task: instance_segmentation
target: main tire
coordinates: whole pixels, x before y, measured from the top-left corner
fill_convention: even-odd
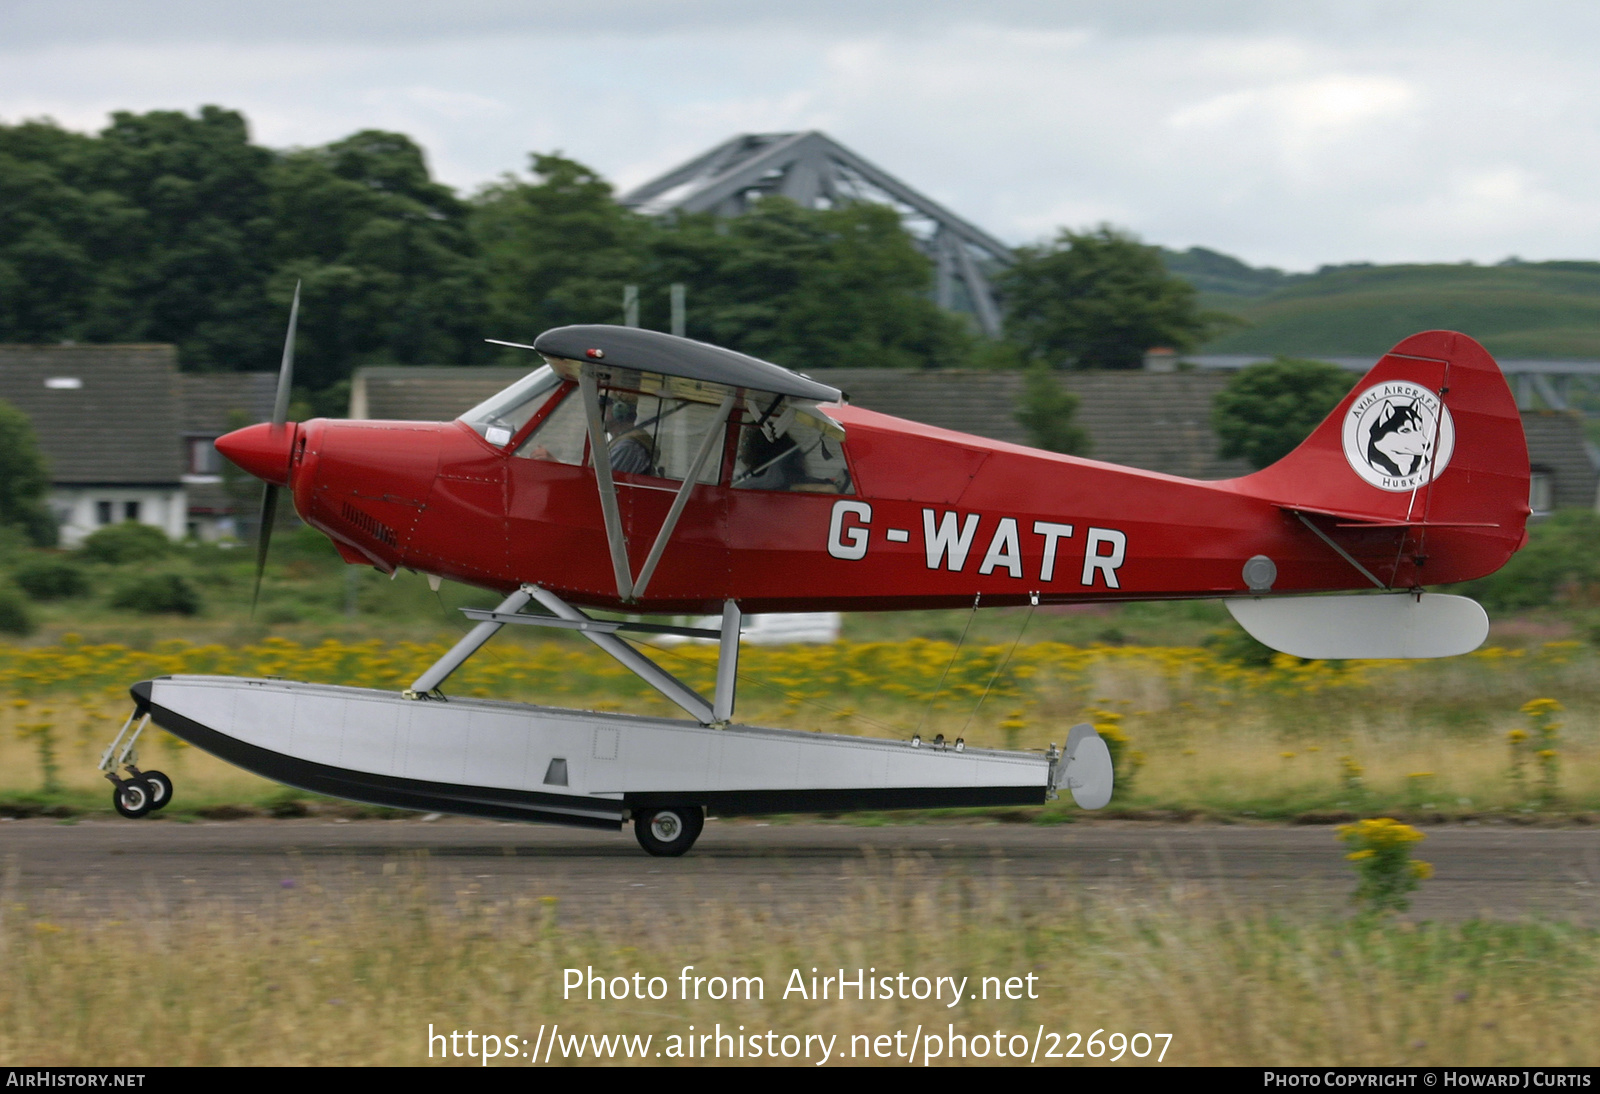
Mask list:
[[[149,813],[154,806],[154,796],[149,784],[140,779],[130,779],[120,783],[114,788],[113,795],[114,809],[122,816],[129,819],[137,819]]]
[[[152,797],[151,812],[158,811],[167,806],[172,798],[173,786],[170,778],[160,771],[142,771],[141,778],[149,785]]]
[[[670,806],[643,810],[634,814],[634,827],[636,838],[643,849],[652,856],[665,857],[680,857],[693,846],[704,826],[704,809],[699,806]]]

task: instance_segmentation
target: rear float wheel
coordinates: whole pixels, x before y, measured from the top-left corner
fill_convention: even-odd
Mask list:
[[[642,848],[653,857],[679,857],[691,848],[702,831],[704,823],[704,810],[698,806],[669,806],[642,810],[634,814],[634,828],[636,837]]]

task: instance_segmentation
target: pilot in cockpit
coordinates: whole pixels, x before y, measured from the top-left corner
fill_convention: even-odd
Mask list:
[[[646,430],[636,427],[637,408],[634,404],[618,399],[612,399],[608,407],[604,428],[609,437],[608,453],[612,472],[639,474],[654,474],[655,456],[653,439]]]

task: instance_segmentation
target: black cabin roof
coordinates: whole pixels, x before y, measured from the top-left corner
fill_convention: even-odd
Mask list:
[[[572,325],[546,331],[535,340],[534,347],[541,354],[577,361],[594,360],[611,366],[743,388],[823,402],[838,402],[840,390],[774,364],[723,348],[652,330],[612,325]]]

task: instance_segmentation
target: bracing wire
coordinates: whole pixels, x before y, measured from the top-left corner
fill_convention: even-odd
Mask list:
[[[918,723],[916,732],[919,736],[933,704],[942,689],[949,672],[953,666],[963,646],[981,601],[981,592],[975,594],[973,604],[957,644],[937,684],[926,700],[923,711]]]
[[[966,732],[990,692],[995,681],[1008,664],[1027,629],[1038,603],[1038,596],[1035,592],[1030,599],[1030,606],[1016,637],[1006,655],[994,671],[982,695],[963,726],[962,735]]]

